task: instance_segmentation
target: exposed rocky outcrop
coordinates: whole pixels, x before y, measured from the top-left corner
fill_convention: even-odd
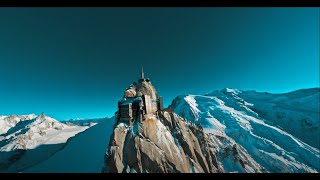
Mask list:
[[[103,172],[119,173],[142,172],[181,172],[185,173],[192,172],[211,173],[218,172],[222,172],[222,170],[218,163],[215,153],[210,146],[208,137],[203,131],[201,127],[188,122],[173,112],[167,110],[156,112],[156,115],[146,117],[146,119],[143,123],[135,122],[130,126],[124,123],[115,124],[113,135],[111,136],[109,146],[105,158],[105,167],[103,168]]]
[[[144,80],[141,80],[132,84],[126,89],[124,93],[124,97],[135,97],[139,96],[146,95],[150,96],[151,99],[157,99],[157,92],[153,85],[152,85],[150,80],[148,79]]]
[[[152,98],[150,99],[156,99],[157,97],[157,93],[155,89],[149,80],[145,81],[142,81],[138,82],[137,87],[137,96],[148,95]]]
[[[124,93],[124,97],[136,97],[137,91],[136,93],[136,88],[137,87],[133,86],[133,84],[129,86]]]

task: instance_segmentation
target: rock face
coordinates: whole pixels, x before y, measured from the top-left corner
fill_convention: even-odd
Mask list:
[[[128,87],[125,91],[124,93],[124,97],[135,97],[139,96],[146,95],[150,96],[151,99],[157,99],[157,92],[153,85],[152,85],[150,80],[148,79],[141,79],[137,82],[135,82]]]
[[[155,89],[152,85],[150,81],[148,80],[146,81],[141,81],[137,83],[139,84],[136,84],[137,88],[137,96],[148,95],[152,98],[150,99],[156,99],[157,97],[157,93]]]
[[[103,172],[119,173],[142,172],[160,173],[169,172],[181,172],[186,173],[193,172],[210,173],[223,171],[217,161],[214,150],[210,145],[209,139],[200,126],[197,126],[185,120],[170,110],[164,110],[156,113],[155,115],[147,117],[145,121],[141,123],[136,121],[131,127],[124,123],[115,124],[113,133],[110,139],[109,147],[105,157],[105,167],[103,168]]]
[[[277,95],[232,89],[227,88],[220,91],[215,91],[206,95],[186,95],[175,98],[169,108],[164,110],[159,110],[152,114],[144,115],[143,121],[135,121],[129,124],[120,121],[116,121],[105,158],[105,166],[102,172],[184,172],[214,173],[219,172],[238,172],[242,173],[269,172],[283,173],[294,172],[319,172],[319,162],[320,154],[316,143],[313,143],[313,139],[309,140],[310,144],[315,144],[315,148],[296,138],[304,134],[317,136],[312,130],[318,128],[319,116],[313,112],[318,112],[319,103],[318,99],[319,89],[302,90],[286,94]],[[307,127],[299,122],[305,123],[305,118],[309,123]],[[283,125],[291,119],[293,124]],[[283,116],[277,117],[281,110]],[[305,133],[296,129],[310,131]]]
[[[209,133],[205,133],[201,124],[193,121],[199,110],[187,111],[191,109],[189,105],[182,105],[181,109],[189,115],[181,114],[185,119],[178,115],[171,108],[163,109],[160,104],[162,104],[162,98],[159,98],[155,89],[151,84],[150,79],[145,79],[142,70],[141,77],[137,83],[133,83],[125,91],[123,99],[118,102],[118,110],[113,132],[110,139],[108,148],[105,157],[105,165],[101,171],[115,173],[128,173],[135,172],[142,173],[146,172],[157,173],[190,173],[194,172],[201,173],[218,173],[227,171],[238,172],[266,172],[266,170],[250,157],[243,147],[239,146],[231,139],[225,136],[213,135]],[[157,103],[151,111],[150,109],[150,103]],[[191,106],[197,107],[195,100],[192,105],[191,101]],[[138,98],[143,99],[143,101],[136,102]],[[151,101],[147,100],[150,96]]]

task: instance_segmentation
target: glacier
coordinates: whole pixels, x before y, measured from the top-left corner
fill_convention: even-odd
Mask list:
[[[198,124],[202,125],[206,133],[217,139],[223,138],[226,142],[221,145],[222,147],[229,142],[246,151],[245,156],[250,157],[269,172],[319,172],[320,168],[320,156],[317,141],[319,137],[319,100],[314,98],[319,96],[319,88],[313,89],[302,90],[290,93],[282,94],[261,93],[253,91],[242,91],[230,88],[226,88],[214,91],[205,95],[182,95],[175,98],[170,106],[175,112],[186,119]],[[237,168],[232,166],[225,157],[221,155],[220,160],[226,172],[239,172]],[[310,133],[315,141],[308,144],[298,138],[306,132]],[[275,114],[279,112],[283,112],[288,111],[281,119],[277,119]],[[303,126],[304,119],[308,119],[309,126]],[[221,154],[225,150],[221,147]],[[269,104],[277,104],[272,106]]]

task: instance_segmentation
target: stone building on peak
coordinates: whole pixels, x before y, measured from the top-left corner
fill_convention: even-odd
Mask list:
[[[142,123],[145,119],[146,115],[155,115],[159,111],[163,110],[163,101],[161,96],[158,96],[156,89],[153,86],[149,78],[145,78],[144,73],[142,68],[140,76],[140,79],[132,84],[125,90],[123,98],[118,102],[118,122],[122,122],[130,124],[135,121]]]

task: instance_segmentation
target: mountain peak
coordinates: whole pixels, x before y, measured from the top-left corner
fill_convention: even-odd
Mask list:
[[[41,118],[44,118],[45,116],[44,112],[43,111],[40,115]]]
[[[209,150],[209,145],[207,137],[204,133],[202,128],[192,123],[188,122],[173,112],[163,109],[162,97],[157,95],[156,91],[149,79],[145,79],[142,71],[141,78],[135,83],[127,88],[124,98],[118,102],[118,109],[116,119],[112,136],[111,136],[105,158],[105,165],[103,172],[173,172],[183,172],[187,173],[194,172],[223,172],[219,166],[214,152]]]
[[[34,114],[19,116],[10,121],[3,121],[0,118],[0,135],[1,137],[8,140],[1,142],[0,138],[0,145],[2,142],[2,147],[0,147],[0,151],[11,151],[19,149],[34,149],[41,145],[48,144],[58,144],[65,143],[69,138],[80,132],[90,127],[88,126],[82,126],[74,125],[70,126],[56,120],[48,116],[43,113],[41,113],[38,117]],[[0,173],[1,171],[1,162],[0,164]],[[3,128],[2,125],[6,125]]]
[[[220,90],[221,92],[225,93],[229,93],[238,94],[240,91],[241,93],[241,91],[235,88],[224,88]]]
[[[43,112],[36,118],[36,122],[41,122],[47,119],[46,118],[46,117],[44,113]]]

